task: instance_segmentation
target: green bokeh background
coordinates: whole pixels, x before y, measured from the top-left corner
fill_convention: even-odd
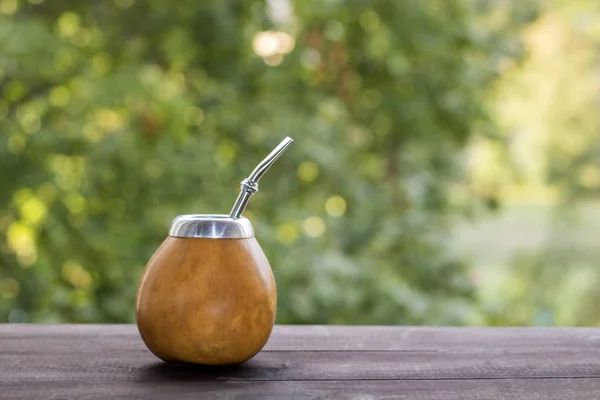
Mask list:
[[[133,322],[135,290],[146,262],[164,238],[173,216],[188,213],[228,213],[239,189],[239,183],[286,134],[297,141],[264,178],[246,213],[273,268],[279,292],[278,323],[344,324],[597,324],[595,286],[600,280],[592,247],[580,240],[565,241],[565,229],[578,233],[576,211],[582,201],[594,203],[600,184],[598,159],[597,52],[600,41],[600,12],[594,2],[442,1],[216,1],[115,0],[102,2],[23,0],[0,0],[0,322]],[[466,221],[478,221],[518,209],[525,203],[548,212],[547,239],[530,251],[513,252],[502,265],[489,266],[463,251]],[[515,235],[514,226],[503,233],[507,239]],[[566,293],[558,302],[555,293]]]

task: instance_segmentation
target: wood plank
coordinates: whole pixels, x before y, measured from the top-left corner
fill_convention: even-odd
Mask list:
[[[209,382],[197,381],[192,378],[167,378],[159,376],[140,381],[77,381],[65,383],[49,383],[42,380],[19,385],[2,386],[0,396],[4,400],[68,399],[93,400],[101,400],[113,398],[124,398],[138,400],[162,400],[170,398],[183,399],[224,399],[265,400],[298,399],[304,400],[329,398],[354,400],[389,399],[433,400],[467,400],[471,399],[484,400],[584,400],[600,398],[600,379],[533,379],[501,380],[443,380],[429,381],[425,380],[391,381],[311,381],[259,382],[232,381],[226,382]]]
[[[105,353],[72,351],[64,348],[62,353],[46,354],[0,354],[0,384],[36,379],[58,382],[67,379],[77,380],[120,379],[136,380],[141,376],[154,373],[156,369],[175,376],[190,377],[200,380],[269,380],[273,381],[294,380],[342,380],[395,379],[400,380],[423,379],[480,379],[501,378],[508,379],[531,378],[600,378],[600,351],[558,351],[480,352],[440,352],[382,351],[378,352],[364,351],[324,352],[314,351],[267,351],[259,353],[255,358],[239,366],[228,368],[207,368],[170,365],[159,361],[147,351],[109,351]]]
[[[266,349],[249,362],[235,367],[213,368],[166,364],[159,361],[146,349],[133,325],[0,325],[0,399],[68,398],[94,399],[116,397],[147,399],[168,397],[187,398],[322,398],[328,395],[335,398],[493,399],[600,399],[600,328],[478,328],[277,326]]]
[[[419,351],[487,351],[545,350],[550,349],[563,350],[600,349],[600,328],[490,328],[468,327],[378,327],[356,326],[275,326],[273,333],[264,350],[353,351],[363,350],[372,351],[402,350]],[[47,352],[60,351],[67,345],[73,350],[104,352],[108,350],[141,350],[145,348],[134,325],[50,325],[0,324],[0,353],[11,352]]]

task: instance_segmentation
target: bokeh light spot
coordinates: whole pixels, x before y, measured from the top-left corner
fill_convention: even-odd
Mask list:
[[[32,113],[28,113],[23,116],[24,117],[20,120],[22,129],[27,133],[30,134],[36,133],[41,127],[41,122],[39,118],[36,114]]]
[[[45,204],[36,197],[30,197],[20,206],[20,210],[23,221],[29,225],[37,225],[45,219],[47,214],[47,208]]]
[[[302,64],[305,68],[310,69],[316,69],[319,65],[321,61],[321,57],[319,52],[314,49],[306,49],[302,54],[300,58]]]
[[[307,236],[312,237],[319,237],[323,235],[326,231],[326,227],[325,223],[322,218],[317,216],[313,216],[306,219],[303,224],[304,231]]]
[[[595,189],[600,188],[600,168],[594,165],[588,165],[581,169],[578,176],[578,180],[582,186],[588,189]]]
[[[302,161],[298,167],[297,172],[300,179],[306,182],[312,182],[318,177],[319,173],[319,169],[317,164],[313,161]]]
[[[237,148],[236,143],[229,140],[222,140],[219,144],[216,150],[216,157],[218,162],[226,165],[230,165],[236,157],[237,152]]]
[[[172,99],[180,92],[180,88],[178,87],[177,83],[171,80],[164,80],[157,85],[155,89],[156,96],[160,99],[166,102]]]
[[[49,94],[49,101],[53,106],[58,107],[62,107],[67,105],[70,101],[70,90],[63,86],[59,86],[52,89]]]
[[[111,109],[105,108],[101,108],[96,111],[95,116],[96,123],[98,126],[106,131],[113,131],[117,130],[123,126],[124,122],[122,118],[117,111]]]
[[[368,32],[372,32],[378,29],[380,25],[380,18],[373,10],[369,10],[362,13],[359,17],[359,23],[363,30]]]
[[[295,40],[290,34],[283,32],[276,32],[275,34],[277,38],[278,42],[278,52],[281,54],[288,54],[294,49],[295,45]]]
[[[161,67],[155,64],[151,64],[143,67],[139,76],[140,81],[145,85],[150,87],[158,83],[163,79],[164,73]]]
[[[278,241],[284,244],[288,245],[292,244],[297,240],[299,233],[298,228],[292,223],[288,222],[282,224],[277,227],[276,234]]]
[[[69,209],[70,213],[75,214],[79,214],[84,213],[87,209],[87,202],[85,198],[78,193],[69,193],[63,200],[65,206]]]
[[[369,135],[363,128],[354,125],[349,127],[346,133],[347,141],[353,146],[359,148],[363,147],[367,145],[369,141]]]
[[[252,46],[255,53],[262,57],[267,57],[278,53],[278,38],[272,33],[274,32],[261,32],[255,35]]]
[[[264,31],[256,34],[253,40],[252,47],[254,52],[261,57],[268,57],[277,54],[281,55],[290,53],[295,48],[295,41],[293,37],[287,33],[276,31]]]
[[[202,109],[198,107],[194,106],[191,106],[186,109],[184,113],[184,118],[185,122],[189,125],[194,125],[196,126],[201,124],[204,120],[204,113]]]
[[[325,207],[326,211],[330,216],[335,217],[339,217],[345,214],[346,210],[346,202],[344,198],[338,195],[330,197],[326,202]]]
[[[10,249],[14,251],[22,267],[26,268],[32,265],[37,260],[37,249],[34,237],[34,231],[29,227],[19,222],[13,222],[9,227],[6,235],[7,243]]]
[[[390,49],[390,39],[388,34],[383,32],[387,31],[380,30],[371,40],[368,47],[370,54],[374,56],[374,57],[383,58],[388,56]]]
[[[84,136],[89,142],[94,143],[99,142],[104,136],[104,134],[102,130],[94,123],[88,123],[84,126],[83,131]]]
[[[62,14],[59,18],[57,24],[58,32],[61,37],[69,38],[75,36],[80,28],[80,19],[79,15],[73,12],[69,11]]]
[[[68,260],[62,264],[62,274],[63,278],[77,288],[87,290],[91,287],[92,281],[93,283],[92,277],[89,272],[82,267],[79,263],[73,260]]]
[[[262,58],[267,65],[272,66],[278,66],[283,60],[283,56],[280,54],[276,54]]]
[[[289,53],[295,48],[295,40],[289,33],[278,31],[265,31],[257,33],[254,37],[252,45],[253,50],[257,55],[261,56],[266,64],[270,66],[276,66],[281,64],[284,58],[284,55]]]
[[[345,31],[344,25],[338,21],[329,21],[325,27],[325,37],[331,41],[338,41],[343,38]]]
[[[18,7],[18,1],[16,0],[2,0],[0,3],[0,12],[6,15],[12,15],[17,11]]]

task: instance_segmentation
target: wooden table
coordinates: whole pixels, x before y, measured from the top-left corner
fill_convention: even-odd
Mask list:
[[[143,399],[201,399],[210,398],[263,399],[320,399],[324,398],[369,399],[389,398],[422,399],[600,399],[600,328],[440,328],[416,327],[277,326],[266,348],[249,362],[237,366],[216,368],[166,364],[155,358],[145,347],[134,325],[0,325],[0,399],[99,399],[120,398]]]

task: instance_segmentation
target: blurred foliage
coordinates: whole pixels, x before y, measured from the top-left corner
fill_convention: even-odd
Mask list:
[[[518,58],[521,47],[509,34],[536,15],[533,7],[508,2],[386,1],[356,2],[325,1],[207,1],[119,0],[98,2],[25,0],[0,0],[0,21],[0,235],[6,238],[0,246],[0,321],[133,322],[135,288],[146,262],[163,239],[172,218],[181,213],[228,213],[238,191],[239,183],[285,134],[297,141],[261,183],[261,192],[253,198],[247,213],[273,268],[279,291],[278,323],[465,324],[473,310],[473,288],[464,263],[448,251],[452,223],[474,207],[495,203],[494,193],[465,183],[464,147],[470,143],[474,126],[476,136],[489,137],[497,132],[481,106],[503,60]]]
[[[479,137],[475,150],[477,166],[473,172],[482,186],[494,186],[502,201],[519,201],[552,207],[545,237],[540,247],[517,254],[495,286],[498,292],[485,307],[486,323],[500,325],[599,325],[600,287],[599,253],[597,244],[598,214],[598,197],[600,191],[600,81],[597,76],[600,62],[600,3],[592,0],[544,2],[536,4],[540,16],[522,31],[523,57],[518,63],[508,59],[503,64],[501,76],[488,98],[489,108],[501,134],[493,139]],[[583,225],[593,225],[592,231],[586,237]]]

